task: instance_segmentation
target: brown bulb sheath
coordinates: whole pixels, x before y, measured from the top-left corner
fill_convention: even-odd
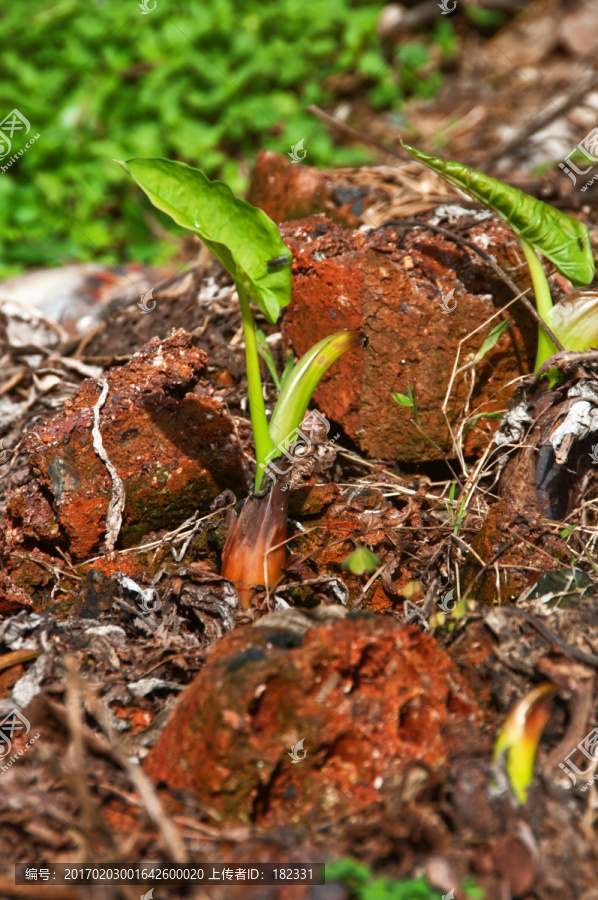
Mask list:
[[[283,491],[277,480],[266,493],[252,494],[247,498],[239,515],[233,512],[223,553],[221,574],[235,585],[243,608],[251,607],[252,589],[259,586],[264,587],[265,574],[269,588],[277,583],[284,570],[287,554],[285,542],[287,534],[288,491]]]

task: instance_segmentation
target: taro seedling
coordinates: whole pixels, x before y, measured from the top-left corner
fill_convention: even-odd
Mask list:
[[[436,158],[403,143],[404,149],[420,162],[475,199],[483,203],[504,219],[517,235],[528,265],[534,289],[538,314],[566,350],[579,351],[598,345],[598,291],[575,291],[554,307],[546,276],[536,251],[551,261],[557,270],[577,287],[589,284],[594,278],[595,268],[588,229],[585,224],[511,186],[460,163]],[[539,326],[536,371],[557,351],[556,346],[543,329]]]
[[[277,476],[288,472],[288,464],[281,471],[276,461],[283,456],[293,464],[293,449],[303,436],[300,426],[316,386],[329,367],[345,352],[358,346],[361,336],[355,331],[336,333],[317,343],[291,368],[287,364],[278,400],[269,422],[266,414],[260,369],[260,354],[268,360],[265,340],[256,327],[250,305],[250,298],[268,322],[274,324],[291,297],[291,255],[274,223],[263,211],[236,197],[225,183],[208,179],[204,173],[183,163],[160,159],[137,158],[121,163],[157,208],[166,213],[180,226],[194,232],[219,260],[233,278],[240,303],[244,336],[249,408],[255,443],[256,459],[255,491],[259,492],[264,474],[271,478],[266,491],[249,496],[238,518],[231,522],[223,554],[222,574],[236,584],[243,606],[250,605],[252,586],[276,584],[286,563],[287,497]]]
[[[534,765],[538,747],[543,731],[551,713],[551,702],[558,690],[556,686],[550,682],[543,682],[535,687],[517,702],[507,717],[494,747],[493,760],[495,766],[502,762],[512,789],[519,804],[526,804],[528,792],[534,776]]]

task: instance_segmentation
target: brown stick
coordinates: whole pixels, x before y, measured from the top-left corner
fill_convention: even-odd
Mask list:
[[[354,128],[340,121],[315,105],[311,105],[306,109],[314,116],[347,136],[364,143],[368,143],[389,154],[404,161],[410,161],[411,159],[405,152],[401,152]]]
[[[529,137],[537,132],[563,114],[582,100],[584,96],[598,86],[598,72],[592,72],[580,83],[575,83],[559,103],[553,102],[550,110],[541,112],[516,133],[513,137],[499,145],[483,158],[479,165],[485,167],[493,165],[497,160],[525,142]]]
[[[14,666],[20,664],[27,662],[36,658],[40,655],[42,651],[37,649],[21,649],[4,654],[0,658],[0,671]]]
[[[563,351],[553,355],[543,364],[536,374],[538,378],[553,367],[564,369],[571,365],[576,365],[585,362],[594,362],[598,361],[598,350],[590,350],[586,351]]]

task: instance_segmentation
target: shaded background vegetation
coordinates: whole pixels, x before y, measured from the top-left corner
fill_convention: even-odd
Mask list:
[[[365,163],[371,158],[364,147],[334,146],[327,130],[304,111],[309,103],[327,105],[357,95],[369,109],[386,111],[401,125],[401,101],[412,93],[425,98],[434,95],[456,49],[451,21],[440,15],[425,35],[412,37],[385,59],[375,29],[383,3],[336,0],[193,0],[178,6],[159,0],[153,13],[143,15],[135,0],[34,2],[6,6],[0,16],[3,38],[3,77],[0,86],[0,119],[16,108],[31,122],[31,134],[13,139],[13,154],[37,131],[41,137],[0,178],[0,278],[34,265],[53,266],[73,260],[164,262],[175,250],[164,219],[159,222],[113,159],[156,155],[182,160],[228,182],[235,191],[243,192],[256,151],[261,147],[286,152],[302,138],[309,140],[309,162],[320,166]]]

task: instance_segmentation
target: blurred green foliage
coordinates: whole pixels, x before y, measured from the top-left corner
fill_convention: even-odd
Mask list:
[[[180,5],[160,0],[152,13],[143,15],[137,0],[30,0],[8,6],[0,13],[3,41],[3,76],[0,85],[0,121],[15,108],[31,122],[31,134],[14,136],[12,154],[39,131],[41,137],[0,176],[0,277],[33,265],[59,265],[71,260],[165,262],[173,253],[172,226],[154,212],[112,159],[159,156],[185,161],[228,183],[236,193],[243,192],[256,151],[263,146],[284,153],[304,137],[308,163],[322,166],[359,164],[371,158],[363,146],[335,147],[326,127],[304,111],[309,103],[324,105],[343,100],[342,89],[330,76],[348,74],[360,78],[360,92],[375,109],[393,108],[408,93],[431,97],[438,85],[439,74],[430,70],[429,46],[421,39],[399,48],[394,67],[382,57],[375,28],[383,1],[317,0],[192,0]],[[428,43],[446,59],[455,50],[450,23],[441,21]]]
[[[346,886],[351,892],[351,898],[355,900],[440,900],[440,892],[431,887],[424,877],[413,879],[402,879],[398,880],[385,876],[375,876],[369,867],[352,859],[343,859],[326,864],[326,883],[336,881]],[[472,880],[467,879],[461,888],[471,900],[484,900],[484,891],[477,887]]]

